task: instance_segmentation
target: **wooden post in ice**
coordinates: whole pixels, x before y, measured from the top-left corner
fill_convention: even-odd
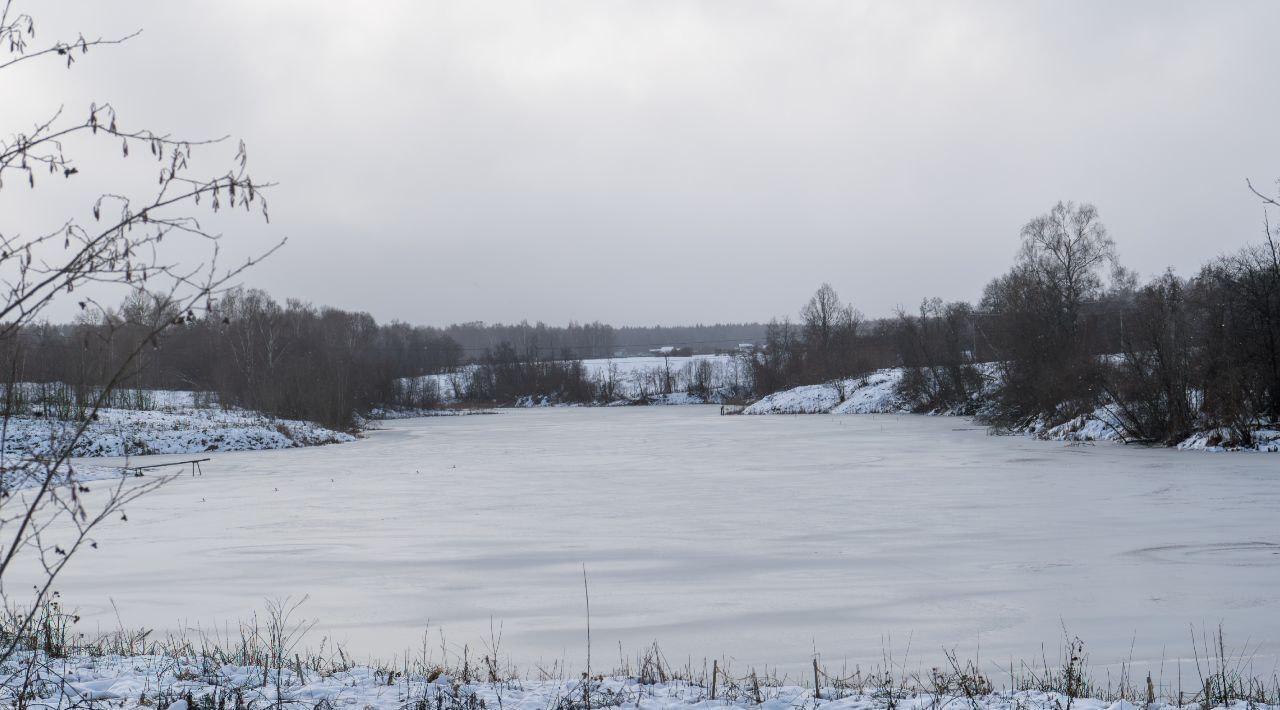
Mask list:
[[[818,662],[815,657],[813,660],[814,688],[814,700],[821,699],[820,692],[819,675]]]
[[[718,659],[713,659],[713,665],[710,690],[710,699],[714,700],[716,696],[716,686],[718,674]]]

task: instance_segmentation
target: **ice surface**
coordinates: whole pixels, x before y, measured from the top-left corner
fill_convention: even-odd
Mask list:
[[[385,656],[421,646],[423,629],[443,629],[452,649],[478,648],[493,624],[503,628],[503,649],[517,664],[580,662],[585,654],[584,564],[590,581],[592,639],[597,657],[635,652],[657,639],[669,659],[728,657],[736,664],[803,669],[816,648],[827,663],[880,663],[885,650],[936,664],[944,646],[993,660],[1040,659],[1042,641],[1052,658],[1065,628],[1084,639],[1093,665],[1190,656],[1190,627],[1223,625],[1229,643],[1256,645],[1255,662],[1272,668],[1280,635],[1280,472],[1272,455],[1210,455],[1114,444],[1067,444],[1020,437],[993,437],[964,418],[894,415],[779,417],[717,416],[717,406],[533,409],[480,417],[443,417],[389,422],[363,440],[335,447],[212,454],[202,477],[185,477],[128,508],[129,523],[112,523],[95,535],[101,546],[78,557],[59,586],[66,603],[84,612],[82,627],[116,628],[113,599],[126,625],[172,630],[237,621],[262,608],[264,598],[311,595],[301,614],[321,621],[311,638],[329,635],[359,654]]]

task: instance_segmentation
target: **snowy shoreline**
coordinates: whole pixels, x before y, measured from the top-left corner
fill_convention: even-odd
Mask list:
[[[153,403],[145,409],[115,407],[100,409],[72,450],[73,457],[90,458],[282,449],[352,442],[358,437],[305,421],[274,418],[257,412],[216,407],[208,393],[128,390],[123,393]],[[746,415],[847,414],[905,414],[953,416],[958,412],[915,413],[896,391],[905,373],[899,368],[888,368],[857,377],[797,387],[767,395],[735,412]],[[594,377],[610,371],[623,383],[618,400],[588,404],[569,404],[526,396],[507,406],[462,409],[448,406],[457,402],[447,397],[443,407],[428,409],[375,409],[363,423],[412,418],[494,414],[501,410],[537,407],[596,407],[712,405],[735,401],[718,387],[702,395],[684,391],[654,392],[651,387],[660,358],[634,358],[622,368],[613,359],[587,362]],[[8,417],[3,445],[4,456],[42,456],[58,449],[75,431],[77,422],[32,414]],[[1011,433],[1064,442],[1125,442],[1116,419],[1104,406],[1093,413],[1056,424],[1034,423]],[[1229,432],[1200,430],[1175,446],[1178,450],[1280,452],[1280,431],[1265,428],[1254,431],[1255,443],[1250,447],[1224,446]],[[717,363],[722,374],[732,356],[697,356],[690,358],[670,358],[683,374],[693,362]],[[450,396],[445,375],[426,376]]]
[[[40,457],[61,450],[72,440],[79,426],[84,425],[84,433],[75,441],[70,453],[75,458],[117,457],[159,454],[184,454],[293,448],[355,441],[357,437],[306,421],[275,418],[256,412],[239,409],[225,409],[209,404],[201,405],[199,393],[185,392],[145,391],[152,406],[146,409],[103,407],[87,422],[58,418],[38,408],[31,412],[7,417],[2,450],[5,456]]]
[[[902,668],[838,678],[814,665],[812,676],[801,679],[760,674],[735,675],[719,670],[672,669],[659,659],[644,658],[638,672],[568,678],[540,672],[538,678],[518,678],[490,659],[454,668],[406,660],[384,666],[327,663],[310,656],[284,654],[282,661],[237,665],[242,659],[219,660],[209,656],[174,654],[124,655],[79,653],[53,659],[42,653],[19,652],[0,668],[0,703],[13,704],[21,692],[27,707],[59,708],[88,707],[171,710],[232,707],[251,709],[273,707],[400,709],[409,708],[571,708],[756,707],[773,708],[824,707],[869,710],[943,710],[952,706],[977,710],[1206,710],[1219,707],[1235,710],[1278,710],[1272,679],[1254,680],[1257,690],[1246,693],[1246,679],[1236,679],[1241,686],[1225,688],[1222,697],[1204,703],[1201,687],[1187,693],[1162,684],[1134,689],[1143,679],[1123,678],[1118,689],[1052,669],[1020,678],[1015,689],[996,688],[985,674],[968,665],[933,670],[924,677],[907,675]],[[1077,690],[1069,695],[1056,686],[1064,682]]]
[[[742,410],[744,415],[821,414],[839,415],[852,414],[913,414],[909,406],[898,397],[896,389],[904,374],[900,368],[878,370],[863,377],[845,379],[821,384],[802,386],[768,395]],[[1035,424],[1014,433],[1024,434],[1051,441],[1076,442],[1125,442],[1118,421],[1104,406],[1093,413],[1050,426]],[[1252,447],[1223,446],[1218,443],[1226,438],[1227,433],[1218,431],[1199,431],[1176,445],[1177,450],[1219,452],[1232,451],[1280,452],[1280,431],[1263,428],[1253,432],[1258,442]],[[920,416],[961,416],[951,412],[915,413]]]

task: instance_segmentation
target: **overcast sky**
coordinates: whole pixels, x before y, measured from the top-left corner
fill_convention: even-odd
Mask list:
[[[53,63],[5,73],[0,128],[8,135],[60,104],[81,113],[91,101],[113,103],[124,124],[198,137],[231,134],[248,142],[253,175],[280,183],[270,192],[272,224],[240,219],[225,226],[227,249],[238,255],[287,235],[289,245],[243,279],[272,293],[418,323],[599,320],[621,325],[756,320],[792,315],[824,280],[869,316],[887,315],[926,296],[970,300],[1012,261],[1021,224],[1063,199],[1096,203],[1127,265],[1147,276],[1171,266],[1188,275],[1207,259],[1261,238],[1261,207],[1245,188],[1246,177],[1271,191],[1280,172],[1280,2],[668,2],[660,0],[560,2],[229,0],[214,3],[18,0],[37,17],[38,39],[144,33],[126,45],[92,52],[68,72]],[[226,156],[211,153],[202,165],[221,173]],[[25,204],[0,201],[8,217]]]

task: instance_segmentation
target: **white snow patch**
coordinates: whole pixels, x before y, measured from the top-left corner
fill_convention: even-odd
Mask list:
[[[1232,441],[1233,433],[1224,429],[1217,429],[1197,432],[1177,445],[1177,449],[1214,452],[1235,451],[1280,452],[1280,431],[1272,428],[1260,428],[1252,432],[1254,439],[1253,444],[1248,446],[1226,443]]]
[[[896,394],[896,388],[903,375],[902,370],[895,368],[876,371],[862,379],[849,381],[852,386],[846,385],[846,399],[831,411],[835,414],[874,413],[899,413],[906,409]]]
[[[896,396],[895,388],[902,376],[901,369],[883,369],[863,377],[840,380],[822,384],[804,386],[768,395],[745,409],[743,414],[811,414],[820,413],[843,414],[868,413],[890,413],[903,412],[905,408]]]
[[[809,414],[830,412],[840,401],[839,389],[832,383],[823,384],[802,386],[768,395],[745,409],[742,414]]]
[[[1123,425],[1108,408],[1099,408],[1091,414],[1078,416],[1058,425],[1046,428],[1032,427],[1027,432],[1048,440],[1081,442],[1102,441],[1124,441]]]
[[[99,409],[97,420],[89,422],[72,451],[73,457],[111,457],[153,454],[180,454],[219,451],[237,451],[288,448],[355,441],[354,436],[305,421],[278,419],[243,410],[207,409],[174,406],[167,410],[144,411],[120,409]],[[47,418],[11,417],[3,444],[4,454],[19,456],[46,456],[61,449],[74,436],[78,423]]]

